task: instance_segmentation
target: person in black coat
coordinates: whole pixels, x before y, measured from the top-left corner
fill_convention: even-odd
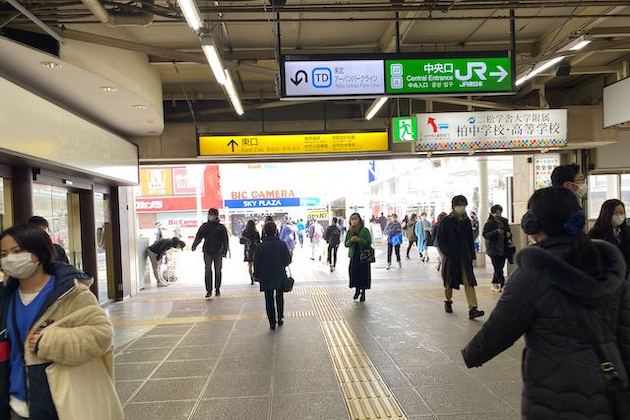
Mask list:
[[[514,272],[488,321],[461,353],[468,368],[481,366],[508,348],[524,334],[526,347],[523,356],[523,373],[522,415],[524,420],[554,420],[559,419],[582,420],[609,420],[627,418],[615,416],[606,391],[597,355],[589,335],[606,348],[609,358],[615,365],[620,378],[627,388],[627,373],[630,369],[630,298],[625,263],[619,251],[609,243],[590,240],[583,230],[585,219],[576,198],[570,191],[560,188],[548,188],[537,191],[529,200],[528,211],[522,221],[522,229],[538,243],[521,251],[517,256],[518,269]]]
[[[459,195],[452,199],[453,212],[442,221],[438,233],[438,238],[439,249],[443,256],[443,260],[441,268],[442,277],[445,289],[445,309],[446,313],[452,313],[452,301],[453,289],[460,290],[460,285],[464,285],[465,292],[469,308],[469,319],[474,319],[483,316],[485,312],[478,309],[476,293],[474,288],[477,284],[473,269],[473,261],[476,257],[474,247],[472,224],[466,213],[466,207],[468,203],[466,197]]]
[[[281,327],[283,324],[283,317],[284,301],[283,297],[285,282],[287,279],[286,268],[291,262],[291,257],[286,243],[279,239],[277,228],[274,222],[269,222],[264,225],[263,240],[262,245],[257,249],[254,259],[254,277],[260,282],[260,291],[265,293],[266,309],[269,322],[272,330],[276,328],[276,323]],[[274,295],[277,307],[274,307]]]
[[[53,243],[54,253],[54,261],[59,262],[63,262],[70,265],[69,259],[64,248],[60,245],[56,243]],[[38,226],[44,230],[50,237],[51,235],[49,223],[46,219],[40,216],[32,216],[27,223],[32,224]]]
[[[483,236],[486,240],[486,249],[487,253],[491,258],[494,270],[492,282],[492,291],[500,292],[503,288],[505,284],[504,268],[510,252],[509,240],[512,236],[510,229],[508,220],[501,216],[503,209],[500,205],[495,205],[490,210],[491,214],[483,229]]]
[[[208,212],[208,222],[204,223],[199,229],[192,245],[192,251],[194,252],[201,241],[204,240],[203,249],[205,268],[205,273],[206,299],[210,299],[212,295],[213,283],[213,272],[212,268],[214,267],[214,277],[215,295],[220,297],[220,289],[222,281],[222,263],[229,250],[229,239],[227,229],[219,222],[219,213],[217,209],[211,208]]]
[[[248,269],[252,286],[254,284],[253,267],[254,259],[256,251],[259,246],[261,242],[261,238],[259,233],[256,228],[255,222],[253,220],[249,220],[247,223],[245,228],[242,232],[240,240],[240,243],[244,245],[244,261],[248,263]]]
[[[177,238],[169,238],[167,239],[161,239],[154,242],[147,250],[147,255],[151,263],[154,276],[156,277],[157,287],[163,287],[168,286],[169,282],[164,279],[162,275],[162,261],[168,251],[173,248],[184,249],[186,245],[184,242]]]
[[[612,199],[604,202],[601,208],[600,214],[594,226],[588,234],[593,239],[597,239],[604,240],[618,247],[624,257],[627,267],[630,268],[630,228],[626,222],[625,204],[621,201],[616,199]]]

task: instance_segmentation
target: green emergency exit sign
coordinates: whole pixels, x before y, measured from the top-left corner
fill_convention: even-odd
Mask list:
[[[392,123],[392,127],[393,139],[394,143],[411,142],[418,140],[418,131],[417,118],[413,117],[399,117],[397,118],[393,118]]]
[[[386,82],[386,95],[456,94],[467,94],[471,93],[480,94],[507,93],[512,92],[513,82],[513,71],[510,58],[508,54],[501,57],[447,58],[387,59],[385,64]]]

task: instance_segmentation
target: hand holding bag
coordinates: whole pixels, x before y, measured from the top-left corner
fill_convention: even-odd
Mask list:
[[[373,263],[376,261],[375,256],[375,250],[370,245],[366,248],[361,250],[360,255],[360,260],[362,263],[366,263],[368,264]]]

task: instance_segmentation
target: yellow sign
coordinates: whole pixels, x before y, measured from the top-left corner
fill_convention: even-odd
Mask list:
[[[324,220],[328,219],[328,213],[327,209],[314,209],[308,211],[308,219]]]
[[[172,187],[172,175],[171,168],[141,168],[140,171],[141,186],[142,196],[165,196],[172,195],[173,192]]]
[[[361,132],[359,133],[327,133],[305,134],[270,134],[246,136],[199,136],[199,150],[201,156],[216,155],[273,155],[296,154],[334,153],[389,151],[388,132]]]

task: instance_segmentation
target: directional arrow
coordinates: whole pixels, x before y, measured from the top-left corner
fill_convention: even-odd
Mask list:
[[[292,83],[296,86],[298,86],[303,82],[308,83],[308,75],[305,70],[300,70],[296,72],[294,77],[290,79]],[[299,77],[303,75],[303,78]]]
[[[231,146],[232,152],[233,153],[235,152],[235,148],[238,147],[238,143],[233,139],[229,142],[228,142],[227,146]]]
[[[499,77],[498,81],[496,82],[501,83],[509,74],[502,66],[498,65],[497,66],[498,72],[491,72],[488,74],[492,77]]]
[[[435,124],[435,120],[433,117],[429,117],[428,120],[427,124],[432,126],[433,132],[433,133],[437,133],[438,129],[436,122]]]

